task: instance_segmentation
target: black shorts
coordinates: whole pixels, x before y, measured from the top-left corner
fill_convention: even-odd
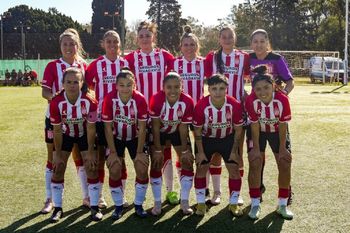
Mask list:
[[[51,123],[49,118],[47,116],[45,119],[45,142],[48,143],[53,143],[53,125]]]
[[[135,138],[131,140],[127,141],[120,140],[116,138],[114,138],[114,141],[117,152],[118,157],[124,157],[125,148],[127,148],[131,158],[133,160],[135,159],[137,152],[138,142],[138,138]],[[143,149],[143,152],[147,154],[147,150],[145,146]]]
[[[160,133],[160,142],[161,146],[165,146],[167,141],[170,141],[171,145],[174,146],[180,146],[181,144],[181,140],[179,131],[178,130],[170,134],[166,133]],[[153,135],[151,133],[150,135],[150,145],[154,145],[153,139]],[[191,142],[189,136],[187,136],[187,145],[191,145]]]
[[[279,139],[279,132],[274,132],[270,133],[264,132],[260,132],[259,135],[259,142],[260,152],[265,152],[267,144],[267,142],[269,143],[271,150],[275,153],[279,153],[280,140]],[[246,131],[246,137],[247,149],[248,153],[253,147],[253,145],[251,131],[250,125]],[[288,128],[287,127],[286,144],[286,148],[291,154],[291,147],[290,136]]]
[[[81,137],[71,137],[64,134],[63,133],[62,141],[62,145],[61,149],[62,151],[71,152],[74,144],[75,143],[77,144],[80,151],[87,151],[88,149],[88,147],[87,134],[85,134]]]
[[[233,133],[224,138],[216,138],[202,137],[202,139],[203,149],[207,159],[208,163],[211,161],[212,156],[214,153],[218,153],[222,156],[223,160],[227,163],[231,154],[234,142],[234,133]]]
[[[101,146],[107,146],[107,143],[104,130],[104,122],[96,122],[96,135],[97,133],[96,141],[96,145]]]

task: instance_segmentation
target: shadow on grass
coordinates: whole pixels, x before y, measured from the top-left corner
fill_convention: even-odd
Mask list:
[[[39,213],[32,214],[13,223],[9,226],[1,230],[1,232],[21,232],[25,233],[38,232],[48,233],[61,232],[68,232],[72,233],[79,232],[89,233],[96,232],[140,232],[144,233],[151,232],[163,232],[167,233],[172,232],[183,233],[194,232],[255,232],[281,232],[284,221],[278,215],[273,212],[258,221],[253,221],[248,218],[247,213],[250,207],[246,207],[244,210],[245,215],[240,218],[234,218],[230,213],[226,207],[213,216],[203,222],[200,222],[206,218],[194,215],[190,216],[184,216],[180,210],[174,213],[173,209],[180,206],[163,205],[162,214],[156,217],[151,215],[146,218],[142,219],[134,214],[123,216],[120,220],[114,221],[109,217],[104,219],[100,222],[96,223],[92,223],[87,210],[81,207],[70,210],[64,213],[64,218],[58,223],[54,224],[50,224],[48,219],[34,224],[30,226],[22,228],[26,224],[40,215]],[[103,211],[104,215],[110,212],[115,208],[111,207]],[[128,207],[126,211],[133,211],[133,207]],[[78,221],[75,221],[84,215],[88,216]],[[173,213],[170,217],[166,216],[169,211]]]

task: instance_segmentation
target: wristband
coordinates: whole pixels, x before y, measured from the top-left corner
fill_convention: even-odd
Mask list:
[[[187,149],[186,151],[182,151],[183,154],[187,153],[188,151]]]
[[[163,151],[159,150],[157,150],[153,152],[157,153],[161,153]]]

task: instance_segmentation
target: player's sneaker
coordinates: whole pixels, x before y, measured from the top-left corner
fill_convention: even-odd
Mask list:
[[[233,216],[237,217],[241,217],[243,214],[243,212],[241,208],[238,204],[230,204],[229,207],[230,212],[234,215]]]
[[[196,207],[196,215],[203,216],[204,216],[207,211],[207,207],[205,203],[198,203]]]
[[[288,220],[292,220],[294,215],[287,207],[288,206],[282,205],[280,206],[278,206],[276,212],[280,215],[281,215],[282,218]]]
[[[101,209],[106,209],[107,208],[107,204],[104,198],[103,197],[102,195],[99,199],[98,203],[98,207]]]
[[[112,214],[112,218],[113,220],[117,220],[121,218],[123,214],[123,206],[116,206],[114,212]]]
[[[134,205],[135,209],[135,214],[140,217],[143,218],[147,217],[147,212],[143,209],[142,205]]]
[[[189,201],[187,200],[181,200],[180,205],[181,211],[182,209],[183,214],[188,215],[189,215],[193,214],[193,210],[191,209],[189,205]]]
[[[287,201],[287,206],[291,205],[293,201],[293,198],[294,194],[291,189],[291,187],[290,187],[288,200]]]
[[[82,205],[87,208],[90,208],[90,201],[89,197],[87,197],[83,199]]]
[[[219,205],[221,201],[221,192],[219,191],[215,191],[211,200],[211,204],[214,205]]]
[[[123,208],[128,208],[129,206],[129,204],[124,198],[123,203]]]
[[[238,204],[239,206],[243,206],[244,205],[244,201],[241,195],[239,195],[238,200]]]
[[[53,212],[51,216],[49,221],[51,222],[49,223],[55,223],[59,221],[63,216],[63,212],[62,208],[58,207],[55,207]]]
[[[154,201],[154,206],[151,211],[152,215],[157,216],[161,214],[161,207],[162,209],[161,203],[160,201],[156,201],[155,203]]]
[[[96,207],[92,207],[91,210],[91,216],[90,216],[92,221],[101,221],[103,217],[103,215],[97,206]]]
[[[180,202],[177,192],[173,191],[172,192],[168,192],[166,196],[166,200],[172,205],[176,205],[179,204],[179,200]]]
[[[52,211],[53,207],[53,204],[51,199],[49,198],[44,202],[44,206],[40,212],[42,214],[46,214]]]
[[[253,220],[257,220],[259,218],[261,210],[260,205],[256,205],[258,206],[251,206],[251,208],[248,214],[249,218],[251,218]]]

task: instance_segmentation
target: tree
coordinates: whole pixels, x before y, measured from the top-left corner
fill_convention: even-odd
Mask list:
[[[182,34],[182,27],[186,24],[186,20],[181,17],[181,6],[177,0],[146,0],[150,3],[150,7],[146,13],[152,21],[157,23],[158,27],[158,34],[157,38],[158,46],[169,50],[170,52],[175,53],[178,49],[180,38]]]

